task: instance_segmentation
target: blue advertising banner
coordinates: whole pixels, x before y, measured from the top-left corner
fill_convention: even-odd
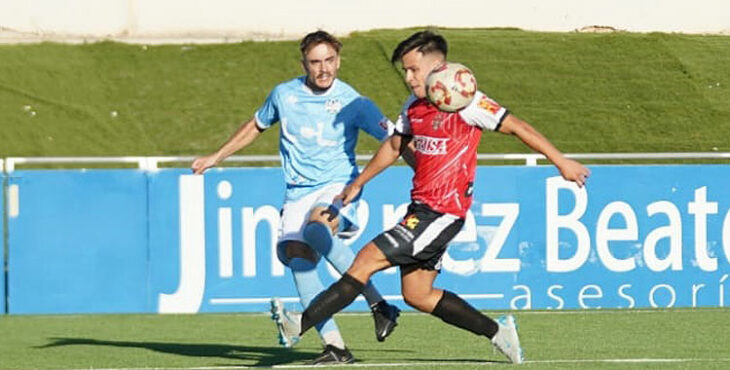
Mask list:
[[[281,206],[284,196],[283,176],[280,168],[262,168],[258,169],[214,169],[201,176],[190,175],[189,171],[163,170],[150,178],[150,200],[151,292],[158,292],[158,313],[201,312],[267,311],[271,296],[277,296],[300,309],[291,273],[276,258],[276,245]],[[377,215],[371,215],[369,203],[365,201],[360,210],[360,217],[364,222],[364,232],[346,242],[357,249],[383,229],[381,212],[383,196],[376,196]],[[388,190],[388,195],[400,203],[408,199],[408,172],[395,168],[383,175],[376,183],[401,183],[405,186]],[[373,279],[378,286],[399,286],[393,269]],[[326,286],[332,283],[340,275],[323,262],[318,270]],[[386,218],[391,226],[397,222],[394,206],[385,205],[388,211]],[[358,301],[349,308],[360,311],[368,308],[364,301]],[[395,289],[386,289],[383,294],[401,294]]]
[[[725,184],[728,174],[728,166],[702,166],[595,166],[587,187],[580,189],[563,181],[552,168],[484,168],[477,173],[476,205],[472,209],[477,230],[478,244],[453,244],[449,252],[453,259],[462,262],[471,260],[480,267],[450,269],[461,293],[494,293],[493,298],[479,306],[485,308],[542,309],[724,306],[725,285],[730,269],[730,190]]]
[[[158,292],[156,297],[158,312],[188,312],[235,311],[241,308],[264,310],[272,294],[295,295],[293,282],[275,256],[275,247],[278,230],[279,208],[283,198],[283,178],[280,168],[260,168],[256,169],[212,169],[203,176],[191,175],[189,170],[163,170],[150,177],[150,242],[151,292]]]
[[[293,308],[299,308],[291,275],[276,257],[275,249],[284,187],[280,168],[230,168],[209,170],[204,176],[192,176],[188,170],[169,169],[146,173],[133,170],[63,171],[16,171],[8,183],[19,195],[16,215],[9,215],[9,313],[130,312],[216,312],[267,311],[270,297],[279,296]],[[464,227],[447,250],[436,286],[454,291],[481,309],[574,309],[724,306],[730,272],[730,189],[725,183],[730,176],[730,165],[660,165],[654,166],[593,166],[588,186],[581,189],[561,179],[554,166],[499,166],[478,168],[473,203]],[[374,179],[365,189],[360,214],[364,228],[347,243],[356,251],[382,231],[399,222],[409,202],[411,169],[395,166]],[[397,268],[377,273],[373,282],[390,301],[404,307]],[[340,275],[323,262],[319,271],[326,286]],[[364,302],[358,301],[348,309],[365,310]]]
[[[477,173],[475,201],[465,226],[447,252],[437,285],[460,293],[477,307],[488,309],[546,309],[723,306],[730,263],[730,217],[730,191],[723,183],[730,173],[730,166],[595,166],[588,187],[581,189],[562,180],[553,167],[480,167]],[[172,201],[188,207],[180,212],[180,224],[197,225],[196,232],[187,227],[175,230],[172,219],[164,228],[151,226],[160,232],[150,245],[179,245],[180,251],[172,251],[151,264],[159,270],[178,254],[177,282],[168,280],[150,290],[159,291],[158,312],[265,311],[269,296],[279,296],[290,302],[297,302],[291,278],[273,253],[278,208],[282,199],[281,186],[272,186],[279,175],[277,169],[228,169],[206,174],[203,178],[190,175],[165,174],[172,184],[159,183],[162,189],[178,188],[178,200],[163,201],[152,191],[151,196],[164,209]],[[349,242],[357,250],[384,229],[393,226],[406,210],[411,170],[402,167],[389,169],[365,188],[363,218],[368,221],[363,233]],[[378,274],[374,280],[383,293],[399,301],[399,275],[392,269]],[[328,284],[337,274],[323,267],[320,272]],[[363,309],[362,303],[350,309]]]
[[[9,180],[8,189],[15,192],[15,212],[8,212],[8,234],[9,310],[10,314],[148,312],[152,309],[146,288],[148,276],[147,255],[147,178],[144,172],[133,170],[26,170],[13,172]]]

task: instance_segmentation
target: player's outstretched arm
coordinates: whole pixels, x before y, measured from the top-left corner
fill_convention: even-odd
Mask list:
[[[528,146],[534,150],[546,156],[559,170],[563,178],[569,181],[573,181],[580,187],[584,186],[591,171],[579,162],[567,158],[556,148],[540,133],[534,128],[526,122],[519,119],[510,113],[504,120],[499,129],[500,132],[517,136],[521,140]]]
[[[201,174],[207,169],[215,166],[223,160],[235,152],[244,148],[256,139],[262,131],[257,127],[255,118],[253,118],[242,124],[232,136],[215,152],[208,155],[196,158],[191,165],[194,174]]]
[[[344,205],[348,204],[357,197],[364,185],[386,168],[393,164],[398,158],[410,139],[404,137],[396,134],[391,136],[383,142],[377,152],[365,167],[358,177],[349,184],[345,188],[340,195],[336,196],[335,199],[341,199]]]

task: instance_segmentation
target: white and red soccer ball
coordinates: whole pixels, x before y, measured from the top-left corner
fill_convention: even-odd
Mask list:
[[[472,101],[477,90],[477,84],[476,79],[470,69],[461,64],[457,63],[448,62],[433,70],[427,77],[426,82],[426,91],[428,100],[440,110],[448,112],[455,112],[464,108]]]

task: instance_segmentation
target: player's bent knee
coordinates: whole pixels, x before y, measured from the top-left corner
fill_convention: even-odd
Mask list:
[[[317,262],[308,259],[296,257],[294,257],[289,260],[289,268],[294,272],[305,272],[315,270],[317,266]]]
[[[333,237],[329,226],[319,221],[311,221],[303,228],[302,236],[309,246],[318,252],[323,255],[328,255],[333,245]]]
[[[420,311],[428,313],[432,310],[430,303],[429,295],[420,293],[410,292],[404,290],[402,293],[405,303],[414,308]]]
[[[406,283],[402,283],[402,294],[405,302],[409,305],[423,312],[430,313],[434,308],[441,296],[441,292],[435,289],[429,284],[416,284],[412,281]]]
[[[317,264],[321,257],[321,255],[315,251],[306,244],[298,241],[282,241],[277,246],[277,257],[281,263],[290,268],[290,261],[294,258],[298,258],[305,259]]]

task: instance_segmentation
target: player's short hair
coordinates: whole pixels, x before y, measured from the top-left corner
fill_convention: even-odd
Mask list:
[[[317,30],[319,31],[312,32],[308,34],[301,40],[300,45],[300,50],[303,58],[309,50],[313,47],[318,45],[322,43],[327,43],[339,54],[342,44],[337,38],[327,32],[322,30]]]
[[[394,64],[402,59],[402,56],[415,49],[416,49],[423,54],[427,54],[436,52],[441,53],[445,57],[447,56],[448,46],[444,37],[430,30],[426,30],[417,32],[398,44],[394,50],[390,61]]]

